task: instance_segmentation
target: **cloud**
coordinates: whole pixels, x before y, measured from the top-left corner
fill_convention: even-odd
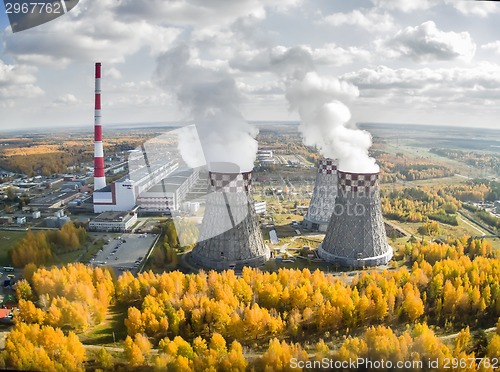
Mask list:
[[[117,14],[127,20],[144,19],[151,21],[158,21],[165,22],[165,20],[172,25],[189,26],[195,25],[199,28],[211,27],[212,26],[225,27],[236,21],[238,18],[252,16],[262,18],[265,14],[265,8],[271,8],[281,12],[286,11],[301,4],[301,0],[241,0],[237,1],[217,0],[194,0],[190,1],[160,0],[121,0],[120,5],[117,9]]]
[[[74,105],[80,103],[81,101],[72,94],[66,94],[59,97],[55,100],[54,101],[55,103],[65,105]]]
[[[447,0],[446,1],[447,4],[451,4],[461,13],[465,15],[474,15],[479,17],[484,18],[494,13],[498,12],[499,8],[497,2],[479,1]]]
[[[237,69],[248,72],[270,72],[282,75],[286,75],[295,74],[299,68],[305,73],[314,69],[314,60],[308,47],[298,46],[289,48],[284,46],[277,46],[258,50],[249,50],[241,52],[230,61],[230,66]]]
[[[320,22],[337,27],[346,25],[360,28],[372,31],[378,31],[382,32],[392,30],[395,26],[393,17],[386,13],[379,13],[376,9],[364,10],[363,11],[356,9],[348,13],[335,13],[325,17]]]
[[[378,7],[393,10],[398,10],[406,13],[417,10],[423,10],[428,9],[434,6],[439,3],[439,0],[413,0],[409,1],[399,0],[372,0],[372,2]]]
[[[371,55],[367,50],[357,47],[353,47],[343,48],[333,43],[329,43],[317,48],[304,45],[289,47],[279,45],[270,48],[243,50],[236,53],[234,57],[229,60],[229,67],[242,71],[249,72],[272,72],[281,75],[290,75],[298,72],[302,73],[313,70],[315,65],[334,66],[342,66],[347,65],[356,61],[368,61]]]
[[[410,1],[394,0],[372,0],[372,2],[376,7],[386,9],[400,11],[406,13],[419,10],[426,10],[441,5],[451,6],[457,10],[460,13],[467,16],[472,15],[484,18],[490,15],[490,14],[498,12],[499,8],[495,2],[472,0],[414,0]]]
[[[23,97],[24,98],[31,98],[43,95],[44,91],[36,85],[35,68],[23,65],[12,65],[6,64],[0,59],[0,98],[7,100]],[[11,101],[8,105],[9,107],[13,105]]]
[[[491,42],[483,45],[481,45],[481,49],[486,50],[490,50],[497,54],[500,54],[500,40],[496,40],[498,41]]]
[[[58,97],[51,102],[45,105],[46,108],[55,108],[64,107],[75,106],[83,102],[74,95],[70,93],[68,93]]]
[[[380,44],[385,48],[389,48],[392,53],[410,58],[415,61],[420,62],[446,61],[455,60],[471,61],[475,53],[476,46],[468,32],[445,32],[438,29],[433,21],[427,21],[416,27],[408,27],[398,32],[393,38],[387,39]]]
[[[472,105],[480,108],[485,99],[499,101],[500,97],[500,65],[483,62],[467,68],[454,67],[450,68],[432,69],[427,68],[419,69],[411,69],[403,68],[395,69],[385,66],[379,66],[375,68],[365,68],[355,72],[347,73],[341,76],[342,79],[358,86],[361,100],[366,100],[380,103],[397,102],[408,104],[417,103],[430,106],[440,103],[453,103],[459,105]]]
[[[109,77],[113,79],[118,80],[122,78],[122,74],[121,73],[118,69],[114,67],[111,67],[104,70],[104,77]]]
[[[126,56],[132,55],[144,47],[149,48],[150,53],[157,54],[168,48],[181,33],[180,29],[153,24],[145,20],[137,19],[133,21],[125,22],[115,15],[118,2],[107,0],[98,1],[82,0],[78,6],[79,12],[73,11],[58,19],[35,28],[14,35],[10,30],[4,31],[5,52],[11,55],[18,61],[40,65],[46,65],[63,67],[72,62],[88,62],[98,59],[106,63],[119,63],[124,62]]]

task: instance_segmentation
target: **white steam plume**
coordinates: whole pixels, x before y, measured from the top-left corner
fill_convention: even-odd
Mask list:
[[[291,108],[297,110],[301,119],[299,129],[303,136],[304,144],[311,146],[316,146],[322,155],[327,158],[338,159],[339,163],[338,168],[343,171],[358,173],[374,173],[379,172],[379,167],[374,159],[369,156],[368,151],[372,144],[371,136],[369,132],[355,128],[350,128],[348,124],[351,118],[351,113],[348,107],[339,100],[347,99],[359,96],[358,88],[351,84],[333,77],[321,77],[315,72],[308,72],[300,77],[289,79],[287,84],[286,97],[290,104]]]
[[[176,96],[182,107],[188,110],[192,120],[194,121],[203,152],[198,152],[185,156],[193,150],[195,135],[190,131],[186,131],[186,137],[179,141],[180,152],[188,165],[193,167],[206,162],[210,168],[210,163],[227,162],[237,163],[241,171],[251,171],[253,167],[258,146],[255,138],[258,133],[257,129],[244,120],[239,110],[241,97],[234,80],[227,72],[214,68],[204,67],[192,60],[190,49],[184,44],[168,51],[159,57],[156,75],[160,83],[164,88],[175,92]],[[198,159],[203,154],[205,159]]]

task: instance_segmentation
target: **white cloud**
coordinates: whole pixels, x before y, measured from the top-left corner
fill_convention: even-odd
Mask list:
[[[486,50],[490,50],[497,54],[500,54],[500,40],[494,42],[492,42],[482,45],[481,44],[481,49]]]
[[[113,79],[117,80],[122,78],[122,75],[120,71],[115,67],[111,67],[104,70],[104,77],[109,77]]]
[[[465,15],[473,15],[478,16],[484,18],[492,14],[498,12],[499,8],[497,2],[479,1],[474,1],[452,0],[446,0],[446,4],[451,4],[461,13]]]
[[[75,106],[81,103],[81,100],[79,99],[74,95],[70,93],[68,93],[58,97],[51,102],[45,105],[45,107],[50,108],[55,108],[64,107]]]
[[[314,62],[309,48],[298,46],[289,48],[282,45],[258,50],[249,50],[238,53],[230,62],[231,67],[242,71],[259,72],[269,72],[276,73],[280,75],[288,75],[296,73],[298,71],[310,71],[314,69]]]
[[[5,51],[21,62],[63,67],[72,62],[84,62],[100,60],[106,63],[117,63],[124,62],[126,56],[132,55],[144,47],[148,48],[152,54],[156,54],[167,49],[181,33],[180,29],[158,25],[139,19],[133,21],[125,22],[115,15],[116,7],[119,3],[108,0],[96,1],[82,0],[78,6],[79,12],[70,12],[65,16],[53,21],[26,31],[14,34],[9,30],[4,33]]]
[[[160,0],[122,0],[117,8],[117,12],[119,16],[129,19],[147,19],[151,21],[160,21],[175,25],[195,25],[199,28],[203,28],[213,26],[227,26],[239,18],[251,16],[262,18],[265,14],[265,9],[270,8],[280,11],[286,11],[301,4],[302,0],[241,0],[237,1],[217,0],[194,0],[190,1]]]
[[[12,65],[6,64],[0,59],[0,98],[7,100],[23,97],[24,98],[33,98],[44,94],[43,90],[35,84],[36,80],[35,74],[37,70],[32,67],[21,65]],[[8,102],[9,107],[13,105],[13,102]]]
[[[388,31],[394,29],[394,20],[392,16],[387,13],[380,13],[374,9],[367,11],[361,11],[356,9],[348,13],[335,13],[323,18],[321,22],[337,27],[346,25],[353,26],[372,31]]]
[[[369,51],[358,47],[354,47],[342,48],[334,43],[330,43],[318,48],[312,48],[304,46],[311,54],[313,59],[316,64],[334,66],[342,66],[358,61],[365,61],[369,60],[371,55]]]
[[[372,3],[379,8],[394,10],[397,10],[406,13],[413,12],[411,11],[426,10],[441,5],[451,6],[464,15],[472,15],[484,18],[491,14],[499,11],[498,4],[492,1],[464,0],[386,0],[372,0]]]
[[[461,105],[475,105],[479,107],[483,104],[485,99],[500,101],[500,65],[483,62],[468,68],[457,67],[436,69],[425,68],[421,69],[410,69],[404,68],[394,69],[384,66],[379,66],[375,68],[367,68],[342,75],[341,78],[357,86],[360,90],[360,98],[382,102],[387,101],[411,103],[453,103]]]
[[[287,47],[279,45],[271,48],[265,48],[257,50],[246,50],[238,52],[229,62],[229,66],[242,71],[253,72],[269,72],[276,73],[283,76],[293,74],[297,72],[306,72],[314,69],[314,65],[337,66],[343,66],[351,63],[355,61],[366,61],[370,59],[370,53],[366,50],[356,47],[343,48],[333,43],[329,43],[317,48],[314,48],[307,45],[301,45],[293,47]]]
[[[416,27],[408,27],[400,31],[392,38],[388,39],[381,43],[386,48],[397,55],[405,56],[419,62],[446,61],[460,59],[458,60],[470,61],[475,54],[476,46],[468,32],[445,32],[438,29],[433,21],[427,21]]]
[[[417,10],[422,10],[427,9],[439,3],[439,0],[371,0],[377,7],[384,8],[392,10],[398,10],[404,12],[409,12]]]

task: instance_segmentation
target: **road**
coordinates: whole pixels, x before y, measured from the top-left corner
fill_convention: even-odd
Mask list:
[[[459,220],[464,223],[471,227],[477,231],[482,235],[480,236],[484,236],[486,235],[483,230],[479,229],[479,228],[472,224],[468,221],[466,219],[462,218],[459,215]]]

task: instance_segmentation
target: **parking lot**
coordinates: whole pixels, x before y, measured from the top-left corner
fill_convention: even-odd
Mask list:
[[[134,273],[135,274],[142,265],[143,261],[154,242],[157,236],[156,234],[123,234],[118,237],[113,238],[109,238],[107,242],[99,252],[91,259],[90,264],[97,266],[107,266],[116,269],[118,273],[126,270]]]

